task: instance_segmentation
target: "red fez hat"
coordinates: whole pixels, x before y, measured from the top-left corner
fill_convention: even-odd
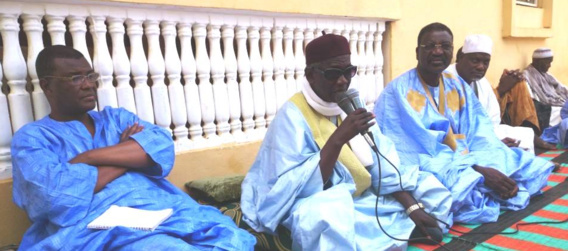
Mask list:
[[[306,58],[306,64],[308,65],[330,59],[339,56],[346,55],[350,55],[349,43],[345,37],[339,35],[331,34],[325,34],[313,40],[307,44],[305,52]]]

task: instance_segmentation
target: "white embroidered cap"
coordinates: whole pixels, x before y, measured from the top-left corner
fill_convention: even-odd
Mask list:
[[[537,48],[533,53],[533,58],[549,58],[553,57],[553,53],[551,49],[547,48]]]
[[[493,46],[492,40],[489,36],[481,34],[475,34],[473,35],[468,35],[465,39],[464,45],[463,46],[462,51],[464,54],[473,53],[486,53],[490,55],[491,55],[492,49],[492,44]]]

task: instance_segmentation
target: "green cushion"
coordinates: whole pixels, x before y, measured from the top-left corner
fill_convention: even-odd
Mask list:
[[[255,248],[255,250],[283,251],[290,251],[292,242],[291,235],[290,231],[281,225],[277,229],[277,235],[273,235],[265,233],[259,233],[254,231],[246,222],[242,220],[242,213],[239,201],[232,203],[225,203],[219,208],[222,213],[227,216],[231,217],[238,227],[246,230],[256,237],[257,241]]]
[[[232,176],[213,178],[202,179],[188,182],[185,185],[191,197],[197,200],[212,200],[216,203],[220,203],[236,201],[240,201],[241,189],[241,184],[244,178],[243,174],[238,176]]]

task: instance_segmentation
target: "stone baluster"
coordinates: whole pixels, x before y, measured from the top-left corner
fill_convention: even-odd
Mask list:
[[[49,32],[51,40],[51,44],[54,45],[65,45],[65,36],[66,28],[64,22],[65,16],[63,15],[53,15],[48,13],[45,17],[47,21],[47,31]]]
[[[259,46],[259,30],[261,25],[261,19],[257,18],[251,18],[251,25],[248,29],[248,35],[250,50],[250,60],[252,83],[254,110],[255,129],[256,133],[255,137],[262,139],[266,131],[266,122],[265,118],[266,110],[265,104],[264,89],[262,81],[262,64]]]
[[[124,43],[124,37],[125,31],[124,24],[125,18],[118,15],[119,13],[116,13],[107,19],[109,25],[109,31],[112,41],[112,52],[113,68],[117,84],[116,89],[118,101],[118,106],[136,114],[136,109],[133,90],[130,84],[130,62],[127,55]],[[123,17],[125,13],[120,13]]]
[[[304,31],[304,42],[303,44],[304,50],[308,43],[312,41],[315,37],[314,36],[315,31],[314,30],[316,26],[315,20],[309,19],[307,19],[306,22],[306,27]]]
[[[148,65],[150,76],[152,80],[151,93],[152,91],[152,101],[154,112],[156,125],[157,125],[171,132],[171,113],[167,87],[165,84],[165,64],[160,45],[160,37],[159,17],[149,17],[144,23],[144,31],[147,39],[148,49],[147,53],[148,57]]]
[[[366,80],[368,87],[368,91],[366,97],[367,106],[368,110],[372,111],[374,107],[374,102],[378,96],[375,96],[376,92],[376,87],[375,83],[374,70],[375,65],[373,51],[373,39],[374,29],[372,29],[373,25],[374,24],[369,22],[365,24],[365,35],[366,39],[365,44],[365,54],[367,65],[366,74],[367,72],[367,80]]]
[[[206,26],[208,22],[208,18],[203,16],[196,20],[198,21],[193,26],[193,34],[195,39],[196,53],[196,66],[199,83],[198,87],[200,96],[202,121],[204,134],[210,144],[220,144],[219,138],[216,134],[216,125],[214,124],[215,116],[215,109],[213,89],[210,79],[210,73],[211,69],[210,62],[206,46],[206,37],[207,33]]]
[[[366,38],[363,29],[364,28],[362,23],[358,21],[354,22],[357,34],[357,50],[356,50],[358,57],[358,73],[357,71],[359,85],[358,86],[360,93],[364,93],[361,98],[364,103],[366,103],[366,94],[370,91],[368,86],[372,83],[367,82],[367,59],[365,53],[365,44]]]
[[[260,40],[262,63],[262,71],[264,87],[264,94],[266,109],[266,120],[267,126],[269,126],[275,115],[277,109],[275,84],[273,78],[274,67],[273,66],[273,60],[271,50],[271,30],[274,25],[274,18],[262,18],[262,26],[260,32]]]
[[[304,36],[305,22],[296,21],[297,25],[294,30],[294,59],[296,88],[297,92],[302,90],[302,84],[304,80],[304,70],[306,66],[305,57],[303,49]]]
[[[93,64],[94,70],[100,74],[100,78],[97,91],[98,95],[98,104],[99,110],[103,110],[105,106],[118,107],[116,92],[116,90],[113,85],[113,66],[106,39],[106,35],[107,29],[105,23],[105,17],[101,15],[94,15],[87,18],[90,24],[89,29],[93,38],[94,49]]]
[[[86,9],[81,6],[73,6],[69,8],[70,14],[67,18],[67,20],[69,23],[68,28],[72,38],[73,44],[73,48],[81,52],[85,58],[89,63],[92,67],[92,60],[87,47],[86,38],[87,27],[85,23],[88,13]]]
[[[35,120],[38,120],[49,114],[51,110],[48,102],[40,86],[35,64],[37,56],[44,47],[42,38],[43,26],[41,23],[42,14],[25,14],[21,16],[24,21],[23,28],[26,34],[28,45],[27,62],[28,72],[33,85],[32,100]]]
[[[0,180],[7,179],[11,177],[11,152],[12,128],[10,120],[10,115],[8,107],[8,101],[4,93],[0,89]],[[0,64],[0,80],[3,76],[2,68],[2,64]]]
[[[189,133],[186,124],[188,123],[186,105],[183,87],[181,83],[181,61],[177,50],[176,43],[177,32],[176,29],[176,22],[172,21],[162,21],[161,24],[165,52],[164,52],[166,72],[169,83],[167,87],[168,91],[172,120],[174,127],[173,132],[175,139],[176,150],[186,150],[190,148]]]
[[[215,121],[217,125],[217,132],[223,144],[235,141],[230,133],[229,116],[228,90],[225,81],[225,72],[224,61],[221,50],[221,41],[220,43],[221,34],[220,29],[223,22],[222,18],[219,16],[210,16],[210,23],[207,28],[207,36],[209,43],[210,55],[211,76],[213,83],[213,92],[215,112]]]
[[[26,83],[27,69],[25,60],[20,47],[18,34],[20,30],[18,22],[18,14],[0,14],[0,32],[3,42],[3,71],[10,89],[8,95],[9,109],[11,117],[12,128],[14,132],[29,122],[33,121],[33,117],[32,106],[30,96],[26,89]]]
[[[284,48],[285,75],[286,83],[288,94],[288,98],[295,94],[298,91],[296,85],[296,81],[294,77],[295,65],[294,53],[293,48],[293,41],[294,37],[293,35],[294,27],[290,24],[290,20],[286,20],[286,25],[283,30]]]
[[[376,90],[375,97],[379,97],[384,87],[383,67],[384,61],[382,49],[382,43],[383,37],[382,35],[385,30],[385,22],[379,22],[377,25],[377,30],[374,34],[374,40],[373,42],[375,62],[374,69],[374,73]]]
[[[238,21],[236,28],[237,52],[240,97],[241,103],[241,110],[243,122],[242,123],[243,129],[248,139],[254,139],[254,122],[253,118],[254,114],[254,107],[252,85],[250,81],[250,61],[248,56],[247,43],[248,34],[247,33],[248,26],[250,25],[250,18],[246,17],[240,17]]]
[[[228,100],[230,119],[230,124],[231,132],[236,142],[242,142],[246,140],[245,134],[243,133],[241,119],[241,101],[239,91],[239,86],[237,80],[237,70],[238,68],[234,45],[235,37],[235,27],[237,20],[236,19],[226,19],[225,23],[222,27],[222,36],[224,56],[225,74],[228,93]]]
[[[134,83],[134,95],[137,114],[139,118],[151,123],[155,123],[154,114],[152,104],[152,98],[150,88],[147,83],[148,79],[148,62],[144,51],[142,37],[144,30],[142,25],[144,17],[139,16],[144,14],[128,11],[129,18],[126,22],[127,26],[127,32],[130,42],[130,69]]]
[[[354,29],[354,22],[349,22],[347,25],[347,29],[349,30],[350,34],[349,40],[351,55],[351,64],[355,66],[358,66],[358,71],[360,71],[360,64],[358,54],[357,52],[358,34],[357,30]],[[354,88],[360,90],[359,85],[359,74],[357,74],[357,75],[353,77],[351,81],[350,88]]]
[[[204,147],[203,130],[201,126],[201,107],[199,95],[199,89],[196,83],[196,62],[193,53],[192,42],[192,25],[191,21],[183,21],[178,24],[178,35],[180,40],[181,52],[181,66],[185,84],[184,88],[187,116],[189,127],[189,133],[192,144],[190,147],[195,148]]]
[[[272,45],[274,64],[273,63],[274,72],[276,104],[279,109],[288,99],[288,95],[286,83],[286,79],[284,77],[284,71],[285,67],[283,47],[282,38],[283,40],[283,21],[280,19],[276,19],[275,24],[272,30]]]

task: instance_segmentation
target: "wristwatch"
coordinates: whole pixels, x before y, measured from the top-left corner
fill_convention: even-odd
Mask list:
[[[413,212],[418,209],[424,209],[424,207],[422,203],[417,203],[412,205],[406,209],[406,214],[409,215]]]

